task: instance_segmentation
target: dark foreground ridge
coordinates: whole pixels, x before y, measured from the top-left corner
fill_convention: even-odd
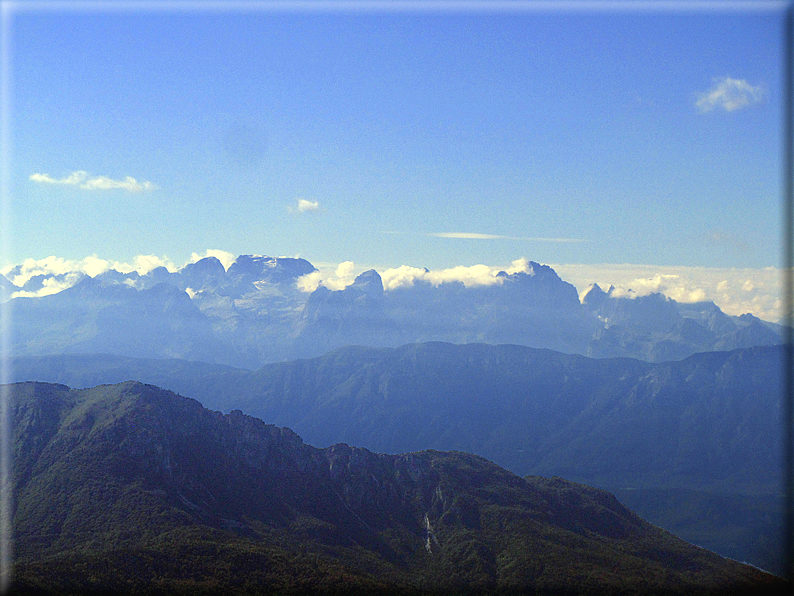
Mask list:
[[[23,383],[11,386],[13,402],[15,494],[14,504],[15,559],[13,593],[89,594],[94,593],[163,594],[411,594],[468,593],[563,594],[716,594],[785,593],[790,584],[774,576],[691,545],[639,518],[607,492],[557,478],[519,477],[482,458],[458,452],[425,451],[401,455],[382,455],[340,444],[322,450],[304,444],[297,434],[235,411],[227,415],[205,409],[198,402],[149,385],[131,382],[82,390],[44,383]]]

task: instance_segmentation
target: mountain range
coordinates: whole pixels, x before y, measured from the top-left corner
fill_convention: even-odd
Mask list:
[[[137,381],[78,390],[59,385],[31,382],[11,386],[14,464],[15,593],[306,594],[376,593],[381,594],[721,594],[774,593],[791,588],[787,581],[689,544],[638,517],[605,491],[557,478],[519,477],[482,458],[458,452],[425,451],[387,456],[340,444],[321,449],[306,445],[297,434],[235,411],[225,414],[204,409],[197,401]]]
[[[458,345],[433,342],[392,348],[345,347],[316,358],[266,365],[256,371],[177,360],[145,360],[114,356],[69,355],[19,358],[11,362],[16,380],[34,379],[82,387],[134,379],[162,386],[201,401],[207,408],[228,412],[238,409],[272,423],[293,428],[310,443],[323,447],[340,442],[392,454],[430,449],[465,451],[480,455],[520,475],[557,476],[609,490],[648,520],[713,551],[781,574],[786,566],[780,546],[783,523],[783,346],[773,346],[697,354],[680,361],[650,363],[627,358],[597,359],[516,345]]]
[[[581,300],[574,286],[562,280],[551,267],[529,261],[527,272],[499,273],[491,285],[467,287],[461,282],[432,283],[419,279],[410,285],[387,290],[376,270],[365,271],[348,287],[336,291],[321,285],[309,293],[301,281],[317,270],[305,259],[241,255],[226,269],[216,257],[207,257],[173,272],[160,266],[144,275],[109,270],[92,278],[82,273],[33,276],[20,288],[2,276],[2,294],[10,298],[13,321],[10,332],[12,353],[32,356],[59,353],[104,353],[143,358],[182,358],[255,369],[266,363],[318,356],[338,347],[353,345],[395,347],[409,343],[433,341],[522,345],[596,357],[629,357],[656,362],[680,359],[697,352],[780,344],[783,328],[750,315],[728,316],[711,302],[681,304],[660,294],[628,298],[594,284]],[[36,297],[30,295],[46,287],[74,284],[57,293]],[[6,273],[12,280],[19,271]]]
[[[53,382],[81,388],[133,380],[154,384],[199,400],[205,407],[227,413],[237,410],[292,429],[320,448],[342,443],[393,455],[430,449],[475,453],[519,475],[555,476],[606,489],[649,521],[714,552],[782,574],[787,567],[780,548],[783,523],[782,442],[783,327],[746,315],[729,317],[711,302],[681,304],[660,294],[628,297],[594,284],[582,297],[549,266],[530,262],[525,272],[499,273],[490,285],[468,287],[459,282],[432,283],[416,279],[411,285],[387,289],[376,270],[364,272],[350,285],[336,291],[321,285],[309,293],[305,281],[318,271],[305,259],[241,255],[228,268],[211,256],[174,271],[159,267],[144,275],[111,270],[93,277],[80,273],[35,276],[19,287],[0,275],[0,292],[12,309],[10,337],[12,380]],[[32,297],[38,290],[70,286],[51,295]]]

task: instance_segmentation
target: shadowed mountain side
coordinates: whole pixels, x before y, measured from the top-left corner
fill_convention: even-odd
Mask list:
[[[520,478],[481,458],[466,454],[429,451],[404,455],[380,455],[341,444],[321,450],[304,444],[294,432],[236,412],[225,415],[205,409],[197,402],[151,386],[132,382],[77,391],[61,385],[26,383],[11,386],[13,401],[16,558],[14,588],[17,593],[61,593],[65,592],[287,594],[369,592],[375,593],[504,592],[543,594],[720,594],[783,590],[789,585],[770,575],[690,545],[639,518],[607,492],[555,478]]]
[[[354,347],[340,349],[318,358],[269,365],[251,373],[206,377],[201,392],[194,395],[209,407],[224,410],[237,409],[294,429],[315,444],[326,445],[341,441],[391,453],[429,448],[475,452],[521,474],[561,475],[589,483],[628,486],[679,486],[777,492],[780,488],[781,446],[782,348],[771,347],[699,354],[682,361],[653,364],[627,359],[598,360],[512,345],[426,343],[381,349]]]
[[[104,284],[97,279],[88,277],[77,284],[57,294],[40,298],[15,298],[12,303],[13,321],[11,338],[15,354],[84,353],[107,353],[135,357],[147,357],[152,355],[209,361],[214,361],[216,353],[225,346],[215,337],[211,323],[186,293],[165,282],[140,291],[123,284]]]
[[[411,286],[384,292],[380,276],[373,270],[360,275],[352,285],[340,291],[332,291],[320,286],[308,299],[295,344],[295,356],[319,351],[324,352],[345,345],[393,346],[420,341],[514,343],[572,353],[585,353],[590,340],[602,325],[582,308],[575,287],[559,278],[552,268],[532,262],[531,273],[497,274],[498,284],[467,288],[462,282],[447,282],[435,286],[425,281],[416,281]]]

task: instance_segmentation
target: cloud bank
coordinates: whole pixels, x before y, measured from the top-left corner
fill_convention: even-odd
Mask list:
[[[36,260],[31,258],[24,260],[21,264],[6,266],[0,272],[4,276],[16,286],[21,287],[36,275],[51,276],[63,276],[60,280],[44,280],[42,289],[34,292],[24,291],[13,293],[11,297],[38,297],[53,294],[72,286],[80,280],[83,275],[94,277],[112,269],[125,273],[136,271],[139,275],[143,275],[156,268],[162,266],[173,272],[179,269],[166,257],[160,257],[153,255],[139,255],[133,258],[131,263],[115,261],[109,261],[93,255],[80,260],[69,260],[54,256]]]
[[[407,266],[387,269],[381,273],[384,289],[389,291],[412,286],[418,281],[427,282],[436,287],[443,283],[459,282],[468,288],[482,286],[497,285],[503,283],[504,279],[496,276],[503,270],[510,274],[518,272],[532,273],[532,269],[527,259],[519,259],[512,262],[511,266],[507,268],[495,267],[479,264],[471,266],[461,266],[433,271]]]
[[[511,274],[519,271],[532,274],[532,269],[527,260],[523,258],[513,261],[510,267],[494,267],[481,264],[470,266],[460,266],[432,271],[406,265],[395,268],[388,268],[379,272],[386,292],[412,286],[417,282],[427,282],[436,287],[442,283],[461,282],[468,288],[482,286],[497,285],[503,283],[504,279],[496,276],[501,270]],[[352,284],[356,276],[364,270],[355,266],[354,262],[346,261],[335,267],[323,268],[301,277],[298,281],[298,288],[305,292],[311,292],[321,285],[333,290],[340,290]]]
[[[128,175],[124,180],[115,180],[105,176],[101,176],[89,177],[88,173],[84,171],[77,171],[64,178],[58,179],[53,178],[47,174],[35,173],[30,175],[29,179],[34,182],[45,184],[76,186],[84,190],[106,190],[121,189],[130,192],[136,192],[151,191],[157,188],[153,183],[146,181],[140,182]]]
[[[726,313],[732,315],[750,313],[764,320],[775,322],[780,321],[786,313],[782,288],[784,270],[772,267],[757,269],[686,267],[664,267],[636,264],[549,264],[561,278],[575,286],[582,297],[594,282],[605,290],[613,285],[615,296],[637,297],[656,292],[682,303],[712,301]],[[12,297],[49,295],[70,287],[85,275],[93,277],[111,269],[126,273],[134,271],[141,275],[161,266],[173,272],[181,268],[166,257],[154,255],[138,255],[129,262],[111,261],[93,255],[80,260],[68,260],[53,256],[42,259],[27,259],[20,264],[7,266],[0,270],[15,286],[21,287],[35,275],[58,276],[58,279],[45,279],[41,288],[35,291],[16,292]],[[504,279],[496,276],[499,272],[532,274],[532,268],[527,259],[521,257],[507,266],[474,265],[432,270],[405,265],[379,270],[386,292],[413,286],[418,281],[437,286],[443,283],[459,282],[470,288],[503,284]],[[340,290],[350,285],[364,269],[348,260],[337,265],[330,265],[300,278],[297,283],[299,289],[308,293],[322,285],[332,290]],[[231,252],[208,248],[204,253],[193,253],[185,265],[210,256],[218,258],[227,270],[236,258]]]
[[[763,87],[750,85],[746,80],[726,78],[716,79],[712,88],[705,92],[697,94],[695,105],[699,112],[706,113],[718,108],[730,112],[762,102],[764,95]]]
[[[549,264],[562,279],[574,285],[582,296],[594,282],[606,291],[610,285],[615,287],[614,295],[633,297],[645,295],[656,292],[683,303],[711,301],[727,314],[738,315],[749,313],[768,321],[777,322],[785,316],[783,293],[783,269],[771,267],[756,269],[744,268],[668,267],[628,264],[602,264],[592,265],[570,264]]]

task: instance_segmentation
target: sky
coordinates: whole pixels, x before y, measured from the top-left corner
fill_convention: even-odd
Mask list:
[[[420,3],[325,3],[314,7],[293,3],[3,3],[5,42],[5,244],[0,265],[4,270],[27,259],[85,263],[87,257],[130,264],[145,254],[177,266],[208,252],[303,257],[339,278],[366,269],[508,267],[518,258],[549,264],[580,289],[591,283],[653,287],[681,297],[713,299],[732,315],[752,311],[774,321],[782,315],[777,281],[783,262],[783,2],[674,4],[620,3]]]

